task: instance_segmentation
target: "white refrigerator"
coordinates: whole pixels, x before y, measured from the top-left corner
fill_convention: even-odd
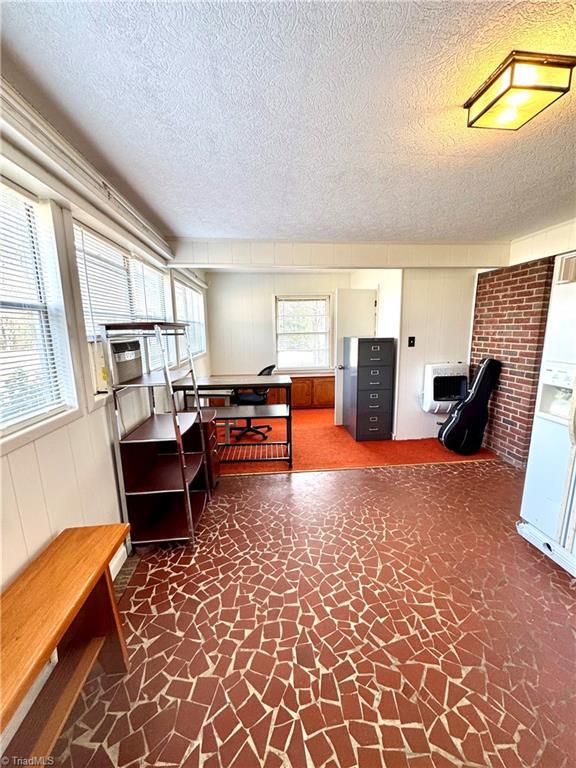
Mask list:
[[[521,519],[517,524],[517,530],[521,535],[572,575],[576,577],[576,252],[557,257],[556,261],[546,329],[535,413],[521,509]]]

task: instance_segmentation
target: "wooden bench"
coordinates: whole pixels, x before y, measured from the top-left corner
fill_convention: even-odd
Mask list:
[[[5,728],[34,681],[57,649],[58,662],[5,752],[8,759],[48,758],[90,671],[98,657],[107,673],[125,673],[128,669],[128,656],[115,599],[109,568],[109,562],[128,535],[129,527],[126,523],[66,529],[30,564],[3,593],[0,600],[0,624],[2,635],[0,662],[0,730]]]

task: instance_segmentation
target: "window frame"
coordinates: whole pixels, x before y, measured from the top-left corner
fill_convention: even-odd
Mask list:
[[[285,372],[292,372],[300,374],[326,372],[333,370],[333,336],[334,332],[333,321],[333,297],[331,293],[293,294],[283,294],[275,294],[273,307],[274,317],[274,338],[275,360],[278,371]],[[301,301],[316,301],[321,300],[327,302],[327,311],[325,316],[328,320],[328,332],[310,332],[319,335],[327,335],[328,339],[328,359],[326,365],[318,366],[297,366],[283,367],[278,364],[278,339],[281,334],[278,333],[278,310],[279,302],[288,300]]]
[[[197,359],[207,354],[208,343],[207,334],[207,316],[205,292],[200,288],[193,285],[183,277],[172,274],[173,286],[173,307],[174,317],[176,322],[195,322],[187,318],[180,318],[178,311],[178,307],[177,294],[178,284],[186,290],[197,294],[200,298],[202,306],[202,330],[203,346],[202,350],[192,353],[192,358]],[[178,364],[180,365],[186,360],[186,356],[182,352],[180,343],[178,346]]]
[[[171,321],[174,316],[170,271],[150,263],[132,253],[129,260],[129,274],[130,292],[132,300],[132,321],[137,322],[141,321],[146,322],[151,321],[164,322]],[[158,295],[162,297],[161,301],[164,315],[156,314],[149,309],[149,294],[147,290],[147,279],[151,276],[160,276],[160,282]],[[144,351],[147,366],[150,371],[157,371],[163,367],[163,363],[153,366],[156,353],[153,348],[155,340],[150,337],[144,339],[142,344]],[[177,366],[178,362],[176,346],[173,342],[173,337],[168,336],[167,340],[168,346],[167,351],[169,367]],[[141,274],[141,288],[144,313],[138,312],[143,307],[137,305],[138,298],[136,294],[137,287],[133,279],[137,268]]]
[[[103,356],[98,348],[103,342],[97,332],[98,324],[94,322],[92,311],[85,306],[84,293],[90,302],[90,288],[87,274],[82,275],[83,266],[80,259],[80,251],[76,236],[76,231],[85,231],[92,237],[102,241],[106,245],[116,250],[125,259],[126,288],[128,295],[128,322],[153,321],[163,322],[172,320],[174,316],[172,289],[172,280],[170,272],[166,267],[143,257],[72,215],[72,234],[74,250],[74,261],[79,281],[79,311],[84,327],[84,338],[87,344],[92,384],[91,396],[95,399],[107,394],[107,389],[100,389],[99,360]],[[163,298],[162,302],[165,316],[161,317],[148,311],[146,286],[148,273],[159,273],[162,284],[160,288]],[[141,342],[143,358],[149,370],[160,370],[162,365],[155,365],[155,355],[151,348],[150,338]],[[178,365],[175,345],[168,348],[168,363],[170,367]],[[91,315],[90,325],[94,333],[90,334],[86,319],[87,314]],[[85,280],[86,290],[81,289]]]
[[[79,411],[79,404],[73,345],[68,322],[66,299],[68,288],[57,241],[56,225],[52,201],[43,201],[6,177],[2,177],[1,184],[9,193],[23,199],[29,225],[31,265],[36,286],[37,300],[0,299],[0,307],[10,312],[33,313],[37,316],[43,344],[38,346],[40,358],[45,363],[42,369],[50,376],[56,372],[57,382],[49,387],[57,392],[52,404],[43,406],[21,418],[11,420],[6,426],[0,425],[1,454],[13,450],[21,444],[37,438],[60,425],[76,419]]]

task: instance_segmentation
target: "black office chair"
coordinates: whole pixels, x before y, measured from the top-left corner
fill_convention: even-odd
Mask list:
[[[234,390],[229,402],[234,405],[265,405],[267,402],[269,389],[263,389],[259,388],[249,390],[245,389],[239,390]],[[234,437],[238,442],[244,435],[253,433],[261,436],[264,441],[268,436],[266,433],[272,429],[271,425],[264,425],[252,426],[252,418],[247,418],[245,426],[232,427],[230,431],[240,433]],[[258,374],[260,376],[270,376],[275,368],[275,365],[269,365],[262,369]]]

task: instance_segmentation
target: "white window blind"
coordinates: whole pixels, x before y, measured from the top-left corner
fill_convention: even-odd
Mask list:
[[[74,228],[76,252],[87,338],[93,342],[99,337],[99,326],[108,322],[129,322],[153,320],[163,321],[172,319],[169,278],[168,273],[147,264],[112,242],[76,222]],[[147,339],[148,362],[151,371],[163,365],[161,351],[154,339]],[[176,358],[174,341],[170,339],[167,345],[169,363],[174,362]]]
[[[281,369],[303,369],[328,368],[330,364],[330,301],[328,296],[319,296],[315,297],[276,297],[276,322],[277,366]]]
[[[169,275],[133,257],[130,263],[131,282],[134,299],[134,320],[166,321],[172,319]],[[150,370],[159,369],[163,364],[162,351],[154,338],[148,338],[147,343]],[[169,364],[176,361],[174,337],[166,337],[165,341]]]
[[[57,257],[49,234],[41,224],[38,203],[1,184],[0,195],[0,426],[6,434],[75,406],[75,397]]]
[[[107,322],[123,322],[134,320],[133,299],[130,278],[130,257],[128,253],[106,239],[97,235],[86,228],[75,224],[74,231],[76,253],[84,316],[87,336],[90,341],[95,341],[99,334],[99,326]]]
[[[191,350],[192,355],[197,355],[206,351],[206,337],[204,297],[202,293],[183,283],[175,279],[176,320],[190,323],[189,337],[191,341]]]

